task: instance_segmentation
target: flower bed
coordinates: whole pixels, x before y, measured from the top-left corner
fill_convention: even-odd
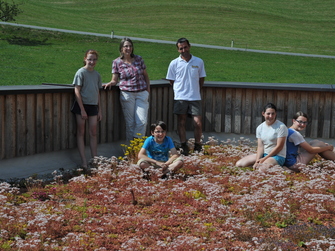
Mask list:
[[[120,161],[115,157],[109,159],[101,157],[95,159],[95,168],[91,176],[83,175],[72,178],[68,184],[64,184],[59,180],[50,185],[30,187],[26,193],[20,195],[17,189],[6,183],[0,183],[0,250],[6,250],[238,250],[298,250],[303,247],[310,250],[335,250],[335,228],[333,228],[335,212],[335,163],[330,161],[314,160],[314,163],[303,168],[300,174],[287,173],[279,167],[273,167],[266,174],[247,168],[238,168],[233,165],[240,157],[256,151],[248,141],[243,140],[238,143],[226,142],[217,145],[214,139],[210,139],[203,154],[194,154],[185,158],[185,164],[178,174],[168,179],[159,179],[155,170],[151,170],[151,176],[145,180],[139,167],[124,160]]]

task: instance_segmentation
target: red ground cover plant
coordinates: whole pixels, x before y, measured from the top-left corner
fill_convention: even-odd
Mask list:
[[[335,250],[335,230],[333,226],[335,218],[335,166],[334,162],[317,159],[307,166],[303,166],[300,174],[288,173],[278,166],[271,168],[266,174],[247,168],[238,168],[234,166],[235,162],[244,155],[255,152],[255,148],[246,140],[232,141],[219,143],[212,137],[204,147],[204,153],[194,154],[185,158],[185,165],[177,174],[167,179],[158,179],[158,170],[151,170],[145,179],[141,170],[129,161],[100,157],[93,161],[95,168],[91,176],[83,175],[72,178],[68,184],[62,184],[60,179],[50,185],[30,187],[26,193],[20,195],[18,190],[6,183],[0,183],[0,250],[257,250]]]

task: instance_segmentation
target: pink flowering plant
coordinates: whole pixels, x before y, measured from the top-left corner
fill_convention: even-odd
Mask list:
[[[74,177],[64,185],[59,176],[52,184],[44,186],[30,186],[25,194],[6,183],[0,183],[0,250],[257,250],[327,250],[335,248],[335,230],[333,226],[335,218],[335,162],[314,159],[309,165],[302,167],[299,174],[285,172],[281,167],[275,166],[265,173],[254,171],[250,168],[238,168],[234,165],[239,158],[257,151],[252,143],[246,140],[223,142],[210,138],[204,147],[204,152],[185,157],[184,167],[173,176],[167,179],[160,179],[156,169],[152,169],[150,178],[144,178],[141,170],[132,159],[96,157],[92,162],[91,175],[81,175]]]

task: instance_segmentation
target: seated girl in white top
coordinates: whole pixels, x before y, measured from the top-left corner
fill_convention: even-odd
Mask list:
[[[286,160],[284,165],[288,168],[296,172],[299,172],[299,164],[308,164],[314,157],[318,153],[322,157],[328,160],[335,160],[335,154],[333,151],[334,147],[323,142],[318,140],[313,140],[308,144],[303,137],[299,132],[303,130],[306,126],[308,121],[308,115],[300,111],[295,114],[293,118],[293,125],[289,129],[289,133],[287,139],[287,153]]]
[[[236,166],[241,167],[245,167],[253,165],[254,169],[258,168],[260,171],[264,171],[272,166],[277,165],[283,166],[285,161],[286,153],[286,138],[288,134],[288,130],[286,126],[281,122],[276,119],[276,107],[273,103],[268,103],[264,108],[262,114],[266,120],[256,128],[256,137],[258,140],[257,154],[249,155],[243,158],[236,163]]]

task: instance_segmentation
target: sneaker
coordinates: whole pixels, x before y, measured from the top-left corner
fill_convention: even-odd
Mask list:
[[[195,143],[194,150],[194,152],[198,151],[196,152],[201,152],[202,151],[202,147],[201,143]]]
[[[187,144],[188,143],[182,143],[181,146],[182,152],[181,152],[183,155],[188,156],[189,152],[189,148]]]

